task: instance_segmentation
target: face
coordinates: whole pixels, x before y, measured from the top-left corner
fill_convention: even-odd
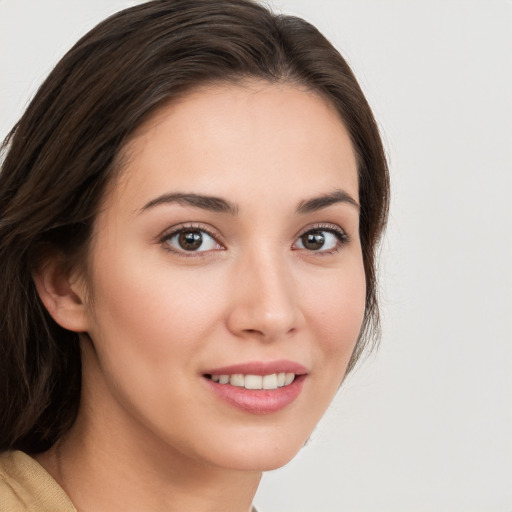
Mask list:
[[[136,133],[126,148],[126,166],[106,197],[96,223],[89,263],[88,286],[92,305],[87,311],[88,331],[94,350],[84,350],[84,388],[101,389],[87,415],[94,421],[94,415],[107,410],[119,436],[129,436],[200,463],[241,470],[267,470],[288,462],[304,444],[338,389],[358,336],[364,312],[365,282],[358,228],[358,187],[356,158],[347,132],[334,109],[319,96],[292,86],[254,83],[203,88],[162,109]]]

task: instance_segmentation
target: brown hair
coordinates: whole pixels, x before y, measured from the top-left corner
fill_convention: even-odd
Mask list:
[[[0,450],[15,448],[34,453],[47,449],[72,425],[78,409],[81,383],[81,365],[78,335],[55,324],[38,297],[31,273],[41,262],[47,247],[54,247],[72,261],[86,251],[98,205],[115,169],[115,159],[128,137],[158,106],[204,83],[255,78],[299,84],[326,97],[336,108],[351,137],[359,161],[360,233],[367,284],[365,317],[361,334],[349,366],[350,371],[366,346],[373,344],[379,329],[375,269],[375,251],[387,218],[389,191],[387,163],[376,123],[362,92],[347,63],[317,29],[299,18],[275,14],[251,0],[158,0],[139,5],[113,15],[90,31],[64,56],[40,88],[23,116],[7,137],[1,150],[5,155],[0,177]]]

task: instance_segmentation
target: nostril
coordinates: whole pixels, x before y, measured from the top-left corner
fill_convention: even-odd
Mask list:
[[[260,330],[256,329],[245,329],[242,331],[246,334],[254,335],[255,334],[260,336],[264,336],[264,332]]]

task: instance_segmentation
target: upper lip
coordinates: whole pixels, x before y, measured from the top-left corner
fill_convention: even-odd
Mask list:
[[[235,374],[254,375],[268,375],[276,373],[293,373],[297,375],[306,374],[307,370],[303,365],[289,360],[278,360],[274,361],[255,361],[240,363],[211,369],[203,373],[207,375],[231,375]]]

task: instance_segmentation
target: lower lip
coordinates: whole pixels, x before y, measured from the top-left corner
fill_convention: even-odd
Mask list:
[[[219,384],[205,377],[205,379],[214,393],[223,400],[233,406],[241,410],[254,414],[269,414],[277,412],[283,409],[292,403],[298,396],[301,392],[306,375],[298,375],[290,385],[271,390],[250,390],[228,384]]]

